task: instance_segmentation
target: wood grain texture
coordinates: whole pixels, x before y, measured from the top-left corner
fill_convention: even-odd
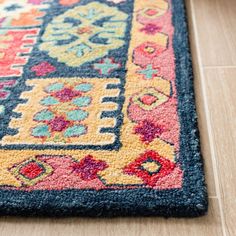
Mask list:
[[[197,23],[197,29],[199,33],[199,38],[200,48],[202,56],[203,66],[209,66],[236,65],[236,16],[236,0],[193,0]]]
[[[210,118],[213,132],[213,140],[216,153],[216,157],[221,193],[221,197],[223,208],[223,212],[226,225],[226,231],[229,236],[236,236],[236,230],[235,224],[236,214],[236,190],[235,186],[236,180],[236,91],[235,93],[236,85],[236,68],[228,69],[222,69],[216,68],[214,69],[209,69],[205,70],[207,91],[208,91],[208,99]]]
[[[209,142],[207,125],[206,118],[204,102],[203,96],[202,87],[203,86],[200,74],[200,69],[199,62],[197,58],[196,36],[195,33],[192,14],[193,15],[192,9],[190,3],[190,1],[186,1],[187,12],[188,20],[189,36],[190,36],[192,60],[193,64],[194,78],[194,85],[196,101],[196,105],[198,118],[198,123],[200,134],[201,150],[203,158],[204,164],[205,169],[204,167],[205,174],[208,190],[208,195],[211,196],[215,197],[216,195],[215,184],[213,170],[212,160],[210,150],[210,146]]]

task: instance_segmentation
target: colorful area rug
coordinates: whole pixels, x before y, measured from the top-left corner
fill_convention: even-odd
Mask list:
[[[20,0],[0,0],[0,175],[0,215],[99,216],[143,215],[182,216],[196,216],[204,214],[207,209],[207,198],[200,152],[193,89],[193,80],[184,7],[182,0]]]

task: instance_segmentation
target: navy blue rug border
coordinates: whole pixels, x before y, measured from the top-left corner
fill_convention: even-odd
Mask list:
[[[183,0],[172,0],[173,17],[172,20],[175,28],[174,41],[173,40],[176,60],[176,76],[178,99],[178,111],[180,119],[181,128],[180,149],[180,161],[184,174],[183,189],[161,190],[155,190],[147,188],[116,190],[75,190],[51,191],[39,190],[30,192],[15,190],[0,190],[0,215],[40,216],[134,216],[151,216],[180,217],[193,217],[203,215],[207,212],[208,205],[207,194],[203,171],[203,162],[200,151],[200,145],[194,94],[192,65],[189,44],[187,25],[184,5]]]

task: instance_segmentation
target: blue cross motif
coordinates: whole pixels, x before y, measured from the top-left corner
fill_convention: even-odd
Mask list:
[[[145,75],[143,76],[147,79],[152,79],[154,75],[156,75],[158,72],[158,70],[153,68],[152,64],[148,64],[145,69],[138,70],[137,72],[140,74]]]
[[[94,69],[99,70],[100,73],[106,75],[107,75],[113,71],[115,69],[119,68],[120,66],[120,64],[119,63],[115,63],[112,59],[108,58],[106,58],[100,63],[95,63],[94,65]]]

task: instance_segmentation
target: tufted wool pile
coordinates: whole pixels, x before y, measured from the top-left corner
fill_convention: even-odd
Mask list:
[[[207,212],[207,196],[200,152],[196,113],[195,109],[192,70],[183,0],[22,0],[0,0],[0,188],[0,215],[95,216],[145,215],[178,216],[198,216]]]

